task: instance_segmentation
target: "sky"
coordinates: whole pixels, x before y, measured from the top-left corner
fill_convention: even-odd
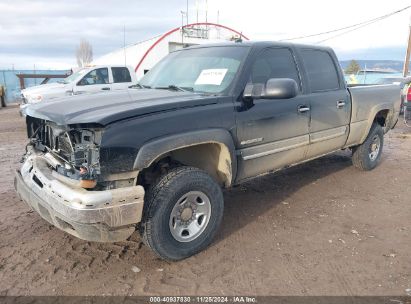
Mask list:
[[[186,11],[187,0],[152,0],[148,1],[102,0],[0,0],[0,69],[32,69],[34,65],[39,69],[66,69],[76,66],[75,50],[81,39],[87,40],[93,45],[94,59],[123,46],[123,28],[126,28],[126,44],[132,44],[156,36],[181,25],[181,11]],[[411,5],[411,0],[379,1],[362,0],[330,1],[321,1],[317,0],[305,1],[290,0],[286,1],[258,0],[248,1],[236,0],[188,0],[188,22],[195,22],[198,10],[199,21],[205,21],[206,10],[209,22],[217,22],[217,15],[220,23],[238,30],[253,40],[278,40],[313,34],[347,26],[384,15]],[[293,41],[304,43],[315,43],[328,38],[333,38],[319,44],[333,47],[341,60],[357,59],[372,60],[403,60],[408,37],[411,9],[362,28],[338,37],[331,37],[341,32]]]

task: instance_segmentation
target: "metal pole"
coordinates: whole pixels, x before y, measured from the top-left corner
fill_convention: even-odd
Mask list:
[[[188,22],[188,0],[186,2],[186,25],[190,24]]]
[[[207,24],[208,20],[208,0],[206,0],[206,8],[205,21]]]
[[[196,0],[196,23],[198,23],[198,10],[199,12],[198,4],[198,0]]]
[[[205,14],[206,22],[206,32],[207,38],[209,37],[208,34],[208,0],[206,0],[206,16]]]
[[[125,26],[124,24],[123,31],[123,41],[124,57],[124,62],[125,66],[127,65],[126,56],[126,42],[125,38],[126,40],[125,35],[126,35],[125,32]]]
[[[181,24],[181,42],[183,46],[183,42],[184,28],[184,15],[182,10],[181,12],[182,21]]]
[[[403,77],[405,77],[408,75],[409,69],[410,58],[411,48],[411,20],[410,18],[409,33],[408,38],[408,42],[405,59],[404,61],[403,72]]]

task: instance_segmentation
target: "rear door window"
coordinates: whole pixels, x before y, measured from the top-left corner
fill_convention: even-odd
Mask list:
[[[303,49],[302,52],[302,56],[310,85],[312,92],[319,92],[324,91],[335,90],[340,88],[339,80],[337,71],[333,60],[329,53],[325,51],[309,49]]]
[[[116,83],[122,83],[131,82],[131,77],[128,68],[124,67],[112,67],[113,82]]]

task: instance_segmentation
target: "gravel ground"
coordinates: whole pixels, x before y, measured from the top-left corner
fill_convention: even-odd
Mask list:
[[[159,260],[141,243],[138,235],[134,234],[130,241],[115,243],[95,243],[79,240],[51,226],[20,201],[13,188],[13,172],[17,167],[26,142],[24,121],[18,114],[17,107],[9,107],[0,111],[0,295],[239,295],[406,295],[408,288],[411,293],[411,156],[411,131],[401,124],[387,135],[381,165],[371,172],[361,172],[352,167],[349,151],[344,151],[274,174],[256,179],[224,192],[226,207],[222,226],[213,244],[205,251],[193,257],[177,263],[169,263]]]

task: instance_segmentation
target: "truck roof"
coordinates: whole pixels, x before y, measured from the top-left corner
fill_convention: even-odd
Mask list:
[[[323,50],[329,51],[333,49],[327,46],[323,46],[308,44],[303,44],[287,42],[273,41],[244,41],[242,42],[224,42],[196,45],[185,48],[182,50],[189,49],[199,48],[216,47],[226,46],[235,47],[244,47],[244,46],[256,48],[283,46],[284,47],[307,48]]]
[[[108,67],[106,68],[117,67],[126,67],[132,69],[132,67],[128,65],[116,64],[111,64],[103,65],[99,64],[101,65],[89,65],[82,67],[87,69],[92,68],[104,68]]]

